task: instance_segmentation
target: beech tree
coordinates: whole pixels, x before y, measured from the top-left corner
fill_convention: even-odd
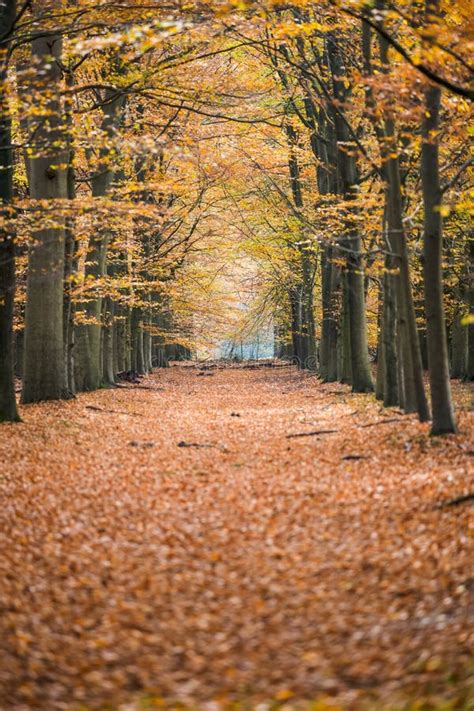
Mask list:
[[[7,85],[7,74],[10,56],[11,43],[16,17],[16,0],[9,0],[0,5],[0,35],[1,39],[0,52],[0,201],[1,218],[0,235],[0,401],[0,420],[15,421],[19,419],[16,403],[14,383],[13,354],[14,343],[13,332],[15,277],[14,209],[12,205],[13,195],[13,161],[12,138],[12,120]]]
[[[68,395],[65,379],[63,328],[63,295],[65,228],[64,217],[53,213],[40,228],[34,229],[29,250],[24,349],[24,368],[22,402],[26,403],[49,399],[58,399]],[[62,50],[62,36],[44,28],[44,34],[39,30],[31,45],[31,69],[29,77],[29,86],[38,105],[30,110],[29,128],[31,152],[29,160],[29,190],[31,201],[49,201],[52,211],[60,209],[59,202],[67,199],[67,164],[68,160],[60,85]],[[34,6],[33,13],[40,12],[40,6]]]

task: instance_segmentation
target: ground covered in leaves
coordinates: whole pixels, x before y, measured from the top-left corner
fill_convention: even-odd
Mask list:
[[[140,384],[79,396],[74,401],[22,407],[23,424],[0,426],[0,709],[47,709],[156,708],[177,702],[211,710],[236,701],[248,708],[297,707],[306,699],[312,709],[357,709],[372,701],[374,708],[397,708],[396,699],[412,700],[414,708],[472,709],[473,627],[472,516],[473,469],[472,416],[467,410],[468,391],[459,388],[461,434],[430,440],[427,427],[395,410],[382,410],[370,395],[353,396],[343,385],[322,385],[317,379],[288,368],[204,370],[181,367],[157,373]]]

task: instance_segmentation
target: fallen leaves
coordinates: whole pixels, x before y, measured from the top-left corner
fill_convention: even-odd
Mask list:
[[[218,704],[215,709],[246,700],[254,707],[276,704],[288,708],[357,710],[372,699],[378,711],[387,699],[439,698],[448,708],[461,709],[469,696],[468,678],[472,671],[472,508],[468,500],[439,509],[441,503],[470,496],[473,489],[472,445],[467,441],[473,415],[461,411],[461,435],[434,440],[414,418],[403,417],[368,430],[361,426],[379,420],[377,404],[368,396],[353,395],[291,370],[222,370],[217,378],[196,380],[191,369],[173,368],[147,379],[147,388],[118,389],[81,395],[74,401],[23,407],[24,423],[0,428],[0,534],[1,549],[0,708],[104,709],[107,704],[131,703],[130,708],[146,708],[146,698],[161,699],[160,704]],[[285,439],[299,421],[338,431],[327,437]],[[183,444],[219,442],[215,447],[177,446]]]

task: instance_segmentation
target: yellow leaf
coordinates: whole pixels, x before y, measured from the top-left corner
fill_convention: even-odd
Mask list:
[[[284,701],[290,699],[294,694],[291,690],[287,689],[281,689],[276,693],[275,698],[276,699],[280,701]]]
[[[426,671],[431,672],[437,671],[441,666],[442,664],[442,659],[438,656],[433,656],[428,659],[425,666]]]
[[[437,207],[437,211],[441,214],[442,217],[446,217],[450,215],[451,210],[450,206],[446,205],[440,205]]]

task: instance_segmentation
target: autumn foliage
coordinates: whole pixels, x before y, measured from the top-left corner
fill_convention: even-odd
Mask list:
[[[464,0],[335,0],[280,2],[273,0],[0,0],[0,452],[1,539],[0,708],[37,710],[177,707],[338,710],[402,709],[467,711],[473,704],[469,601],[473,588],[469,570],[469,513],[473,498],[470,402],[474,377],[474,242],[472,238],[472,7]]]

